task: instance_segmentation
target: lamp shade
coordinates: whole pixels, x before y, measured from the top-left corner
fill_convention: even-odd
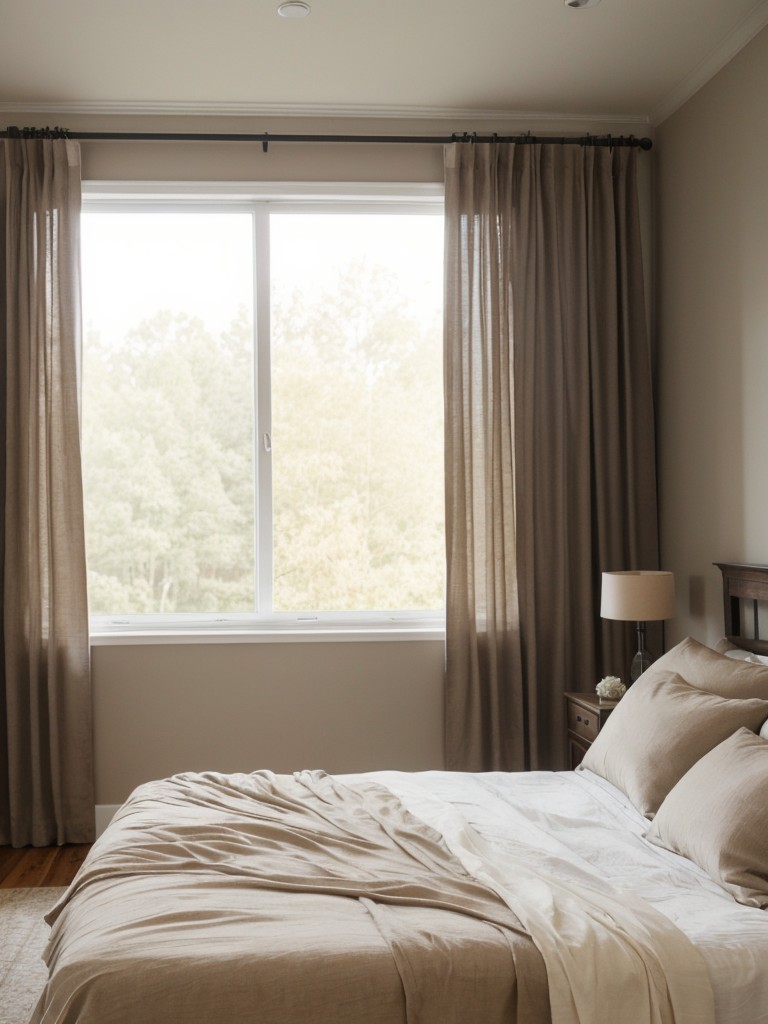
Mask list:
[[[601,604],[601,617],[614,620],[642,622],[674,618],[675,612],[674,576],[672,572],[659,571],[619,571],[617,572],[603,572],[602,577]]]

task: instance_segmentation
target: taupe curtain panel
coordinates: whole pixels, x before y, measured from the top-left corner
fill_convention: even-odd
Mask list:
[[[594,688],[608,666],[615,672],[631,660],[631,631],[620,624],[605,625],[599,617],[600,573],[604,570],[657,567],[658,553],[652,361],[646,325],[637,188],[637,150],[539,144],[459,144],[446,147],[446,325],[445,329],[447,598],[446,755],[448,768],[467,770],[557,769],[566,767],[564,691]]]
[[[2,662],[0,666],[0,843],[17,846],[85,842],[93,840],[92,721],[78,401],[80,326],[79,226],[81,188],[79,146],[67,140],[7,140],[0,143],[0,325],[2,345],[0,395],[2,518]]]

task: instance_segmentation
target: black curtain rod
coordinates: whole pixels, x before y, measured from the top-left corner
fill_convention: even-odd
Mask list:
[[[453,143],[486,143],[499,142],[523,144],[551,144],[614,147],[630,146],[650,151],[653,140],[631,136],[594,135],[577,136],[541,136],[526,134],[510,135],[467,133],[456,133],[446,136],[333,135],[249,133],[165,133],[143,132],[82,132],[56,128],[20,128],[12,126],[0,132],[0,138],[65,138],[88,141],[143,141],[260,142],[264,151],[268,151],[269,144],[278,142],[321,143],[426,144],[443,145]]]

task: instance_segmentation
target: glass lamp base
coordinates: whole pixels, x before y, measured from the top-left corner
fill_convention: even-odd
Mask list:
[[[648,651],[643,648],[637,651],[631,663],[630,672],[630,679],[633,684],[639,677],[652,663],[652,659]]]
[[[646,623],[644,622],[636,622],[637,640],[637,652],[632,661],[630,669],[630,684],[635,682],[644,671],[649,667],[653,660],[650,655],[645,645],[646,629]]]

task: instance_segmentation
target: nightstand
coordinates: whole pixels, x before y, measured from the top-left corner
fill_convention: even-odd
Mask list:
[[[564,694],[566,702],[569,752],[569,761],[571,770],[575,769],[581,762],[584,755],[598,734],[603,725],[616,705],[617,701],[601,703],[596,693],[568,692]]]

